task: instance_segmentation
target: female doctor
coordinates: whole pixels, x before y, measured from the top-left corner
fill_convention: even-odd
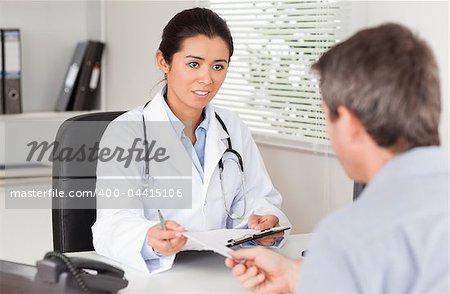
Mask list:
[[[291,225],[280,209],[282,197],[274,188],[264,166],[262,159],[250,132],[237,115],[229,111],[217,108],[210,104],[225,79],[233,51],[233,40],[225,21],[209,9],[194,8],[180,12],[172,18],[163,30],[162,40],[156,54],[157,65],[164,74],[166,83],[162,90],[147,104],[127,112],[112,122],[133,121],[138,122],[166,121],[173,124],[172,131],[192,155],[192,209],[163,209],[162,213],[167,221],[165,231],[161,227],[156,209],[97,209],[97,219],[92,228],[94,248],[98,253],[140,270],[155,273],[170,269],[177,253],[186,248],[187,238],[182,235],[183,231],[201,231],[228,228],[247,228],[260,230],[282,225]],[[123,165],[99,162],[97,169],[97,189],[107,188],[108,182],[100,176],[111,174],[112,170],[119,174],[145,177],[145,163],[136,164],[124,171]],[[143,137],[143,129],[138,127],[113,134],[111,122],[102,138],[101,147],[118,141],[123,142],[135,137]],[[260,239],[258,243],[265,246],[280,246],[280,234]],[[239,187],[232,193],[224,196],[225,184]],[[180,122],[189,123],[192,127],[179,127]]]

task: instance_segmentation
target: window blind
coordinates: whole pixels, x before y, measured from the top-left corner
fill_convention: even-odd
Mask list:
[[[321,97],[319,91],[317,77],[311,73],[310,67],[325,51],[338,42],[341,26],[341,4],[334,1],[276,1],[209,0],[209,7],[225,19],[232,33],[235,49],[230,65],[227,77],[214,102],[217,106],[238,112],[257,139],[282,141],[286,144],[298,146],[298,142],[313,143],[312,146],[328,144],[323,113],[321,109]]]

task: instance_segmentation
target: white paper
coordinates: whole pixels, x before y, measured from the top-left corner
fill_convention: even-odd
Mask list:
[[[239,238],[247,234],[254,234],[259,232],[258,230],[244,229],[218,229],[220,230],[215,230],[199,232],[183,232],[183,235],[188,238],[189,246],[184,248],[184,250],[211,250],[226,257],[231,257],[229,253],[233,251],[231,248],[226,247],[228,240],[232,239]]]

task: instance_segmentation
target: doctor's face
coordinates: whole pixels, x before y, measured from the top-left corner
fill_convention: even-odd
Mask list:
[[[183,41],[180,51],[174,54],[171,63],[168,64],[158,56],[159,52],[157,54],[158,64],[167,76],[167,101],[172,110],[176,114],[182,112],[192,113],[201,112],[204,107],[213,99],[225,79],[228,68],[229,50],[225,41],[219,37],[210,38],[204,35],[198,35],[193,37],[187,38]]]

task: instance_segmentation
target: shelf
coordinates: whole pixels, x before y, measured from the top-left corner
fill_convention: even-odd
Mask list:
[[[88,111],[70,111],[58,112],[54,111],[42,112],[31,112],[16,114],[8,114],[0,115],[0,121],[25,120],[49,120],[47,119],[63,120],[79,115],[90,113],[101,112],[101,110],[92,110]]]
[[[28,160],[30,150],[30,143],[35,142],[54,142],[58,130],[62,123],[69,118],[84,114],[98,112],[101,110],[94,110],[92,111],[40,112],[31,112],[18,114],[0,115],[0,138],[3,138],[0,142],[0,166],[14,166],[18,168],[9,168],[6,174],[4,168],[0,170],[0,178],[11,177],[23,177],[48,176],[51,172],[50,168],[39,166],[32,166],[37,163],[49,166],[52,164],[47,157],[37,160],[36,156]]]
[[[3,179],[16,179],[20,182],[20,179],[29,178],[38,178],[47,177],[45,178],[51,177],[52,171],[52,164],[28,164],[24,163],[24,164],[12,166],[5,167],[5,165],[0,164],[0,181]]]

